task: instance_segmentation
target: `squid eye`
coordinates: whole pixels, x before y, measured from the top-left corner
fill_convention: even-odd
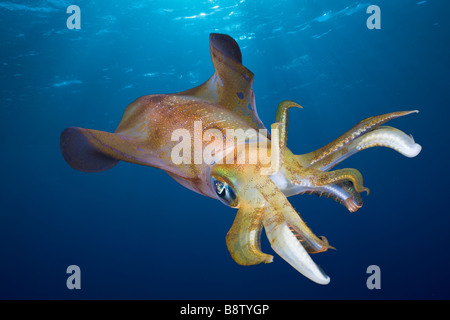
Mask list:
[[[211,185],[218,197],[223,203],[231,207],[236,207],[238,203],[236,194],[233,190],[226,182],[218,180],[213,177],[211,177]]]

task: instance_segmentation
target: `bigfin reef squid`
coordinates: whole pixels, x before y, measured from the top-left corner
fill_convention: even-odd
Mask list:
[[[418,111],[401,111],[371,117],[361,121],[341,136],[323,147],[307,154],[295,155],[287,148],[288,112],[291,107],[302,108],[297,103],[290,101],[281,101],[276,112],[276,119],[269,132],[258,117],[253,89],[254,74],[242,64],[241,51],[235,39],[223,34],[210,34],[210,51],[215,72],[209,80],[194,88],[179,93],[149,95],[141,97],[128,105],[117,128],[113,133],[76,127],[67,128],[61,133],[60,146],[63,157],[72,168],[86,172],[98,172],[110,169],[120,161],[160,168],[182,185],[196,192],[219,200],[228,206],[238,209],[234,222],[226,237],[226,245],[233,259],[240,265],[252,265],[272,262],[273,256],[262,252],[260,238],[263,227],[273,250],[299,272],[316,283],[328,285],[330,278],[311,258],[309,254],[322,252],[332,248],[326,238],[316,236],[288,201],[287,197],[304,193],[326,196],[345,206],[351,212],[357,211],[363,204],[361,193],[370,191],[363,184],[363,177],[358,170],[350,168],[329,171],[335,166],[348,157],[364,149],[380,146],[391,148],[408,157],[415,157],[421,150],[421,146],[410,136],[395,128],[383,125],[389,121]],[[232,130],[240,130],[251,133],[238,143],[232,143],[235,139],[226,134]],[[187,151],[179,146],[187,142],[196,147]],[[199,151],[210,155],[209,161],[202,161]],[[174,132],[188,134],[183,138],[174,136]],[[249,159],[252,151],[256,151],[256,158]],[[174,156],[182,154],[181,160],[174,161]],[[265,160],[276,159],[276,165]]]

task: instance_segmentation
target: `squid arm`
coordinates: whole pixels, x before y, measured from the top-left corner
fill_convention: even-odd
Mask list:
[[[323,147],[310,153],[296,156],[299,163],[306,167],[316,168],[326,172],[350,156],[362,150],[372,147],[380,146],[390,148],[408,157],[414,157],[421,152],[421,146],[415,142],[413,138],[400,130],[395,128],[381,125],[393,119],[414,113],[419,113],[416,110],[412,111],[395,112],[383,115],[373,117],[363,120],[337,139]]]
[[[243,173],[241,176],[253,178],[238,185],[241,204],[232,227],[226,237],[227,246],[232,257],[236,262],[242,265],[249,265],[272,262],[273,256],[261,252],[260,235],[263,227],[273,250],[298,271],[310,279],[320,284],[327,284],[330,280],[320,267],[315,264],[308,253],[317,253],[332,248],[325,237],[317,237],[306,224],[288,201],[286,197],[268,177],[263,175],[258,176]]]

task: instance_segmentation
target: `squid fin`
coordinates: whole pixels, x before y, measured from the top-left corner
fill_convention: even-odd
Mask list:
[[[242,56],[241,51],[236,41],[228,35],[214,33],[210,35],[210,51],[215,71],[212,77],[200,86],[175,94],[182,96],[193,96],[212,103],[215,103],[236,114],[247,122],[253,128],[257,130],[265,128],[257,114],[253,91],[252,89],[254,74],[242,64]]]
[[[115,166],[120,160],[132,163],[160,168],[169,172],[174,171],[163,161],[154,154],[143,141],[138,138],[118,133],[111,133],[97,130],[74,127],[71,127],[64,130],[61,135],[60,144],[61,152],[64,158],[73,169],[88,172],[98,172],[107,170]]]

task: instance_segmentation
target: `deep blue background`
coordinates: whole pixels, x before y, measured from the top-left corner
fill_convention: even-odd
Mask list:
[[[449,299],[450,283],[448,186],[450,79],[449,2],[444,0],[379,0],[375,2],[381,8],[382,30],[368,30],[366,24],[368,3],[351,0],[231,1],[108,1],[0,1],[0,131],[1,139],[0,176],[0,298],[67,299],[93,298],[186,299]],[[225,244],[225,236],[234,219],[235,211],[218,202],[185,189],[160,170],[124,163],[106,172],[91,174],[74,171],[63,159],[59,150],[59,136],[64,127],[75,126],[114,131],[128,103],[143,95],[182,91],[206,81],[213,72],[207,35],[212,32],[227,33],[236,39],[241,47],[245,65],[255,73],[254,89],[260,118],[268,127],[274,120],[279,101],[291,99],[304,106],[304,110],[293,110],[290,114],[289,148],[296,154],[312,151],[334,139],[364,118],[393,111],[419,109],[419,113],[388,123],[414,135],[424,149],[418,157],[409,160],[389,149],[374,148],[354,156],[339,166],[359,168],[372,194],[364,196],[365,206],[354,214],[330,200],[304,195],[289,199],[316,234],[325,235],[337,250],[312,256],[332,278],[329,286],[320,286],[303,277],[272,251],[266,237],[262,237],[263,251],[276,255],[273,264],[242,267],[232,261]],[[80,265],[83,289],[71,291],[66,288],[66,267],[72,264]],[[68,30],[66,8],[71,4],[80,5],[82,15],[81,30]],[[381,290],[368,290],[366,268],[374,264],[381,268]]]

